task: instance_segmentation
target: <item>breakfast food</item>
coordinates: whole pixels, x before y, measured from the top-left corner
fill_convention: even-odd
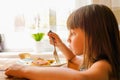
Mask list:
[[[20,59],[30,58],[31,56],[31,54],[29,53],[20,53],[19,55]]]
[[[51,60],[44,59],[39,57],[31,57],[31,54],[29,53],[20,53],[19,56],[21,60],[22,58],[22,61],[21,62],[26,65],[39,66],[48,66],[50,65],[55,61],[51,59]]]
[[[32,65],[37,66],[47,66],[51,65],[54,61],[55,60],[47,60],[40,58],[38,58],[32,61]]]

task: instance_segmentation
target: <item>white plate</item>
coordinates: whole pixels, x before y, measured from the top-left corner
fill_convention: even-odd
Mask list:
[[[65,59],[61,58],[60,59],[60,63],[53,62],[52,64],[48,65],[43,65],[46,67],[58,67],[66,64],[67,62]],[[31,64],[33,60],[34,59],[27,58],[25,59],[21,59],[16,62],[19,64],[28,65],[32,65]],[[50,60],[54,60],[52,59],[47,59]],[[40,67],[41,67],[41,66],[40,65]]]

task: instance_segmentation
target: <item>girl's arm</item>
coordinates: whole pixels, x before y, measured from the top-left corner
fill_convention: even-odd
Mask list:
[[[81,65],[81,61],[82,62],[80,57],[78,57],[74,54],[73,53],[62,41],[57,34],[53,32],[49,32],[48,35],[50,40],[50,44],[52,44],[52,46],[55,42],[55,46],[63,53],[66,58],[70,63],[71,64],[75,65],[79,67]],[[54,42],[53,44],[53,40],[54,38]]]
[[[5,74],[7,75],[16,77],[21,78],[26,78],[32,80],[79,80],[79,79],[81,80],[82,80],[82,77],[84,76],[81,76],[81,79],[80,78],[80,76],[77,75],[79,75],[79,71],[74,70],[72,69],[60,67],[41,67],[27,66],[18,65],[14,65],[10,67],[6,70]]]
[[[79,71],[67,68],[59,67],[41,67],[29,66],[17,65],[13,65],[6,70],[5,74],[11,76],[13,76],[21,78],[26,78],[32,80],[111,80],[112,78],[111,74],[112,74],[111,66],[108,62],[104,60],[101,60],[96,62],[87,70],[83,71]]]

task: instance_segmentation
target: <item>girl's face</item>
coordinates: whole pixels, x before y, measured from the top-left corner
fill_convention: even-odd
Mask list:
[[[73,53],[77,55],[81,55],[83,52],[85,40],[85,35],[83,31],[81,29],[77,28],[78,29],[71,29],[69,35],[68,40],[67,40],[69,44],[69,46]]]

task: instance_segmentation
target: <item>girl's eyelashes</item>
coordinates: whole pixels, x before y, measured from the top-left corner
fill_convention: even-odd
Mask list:
[[[70,32],[71,35],[75,35],[75,32],[71,31],[73,32]]]
[[[72,30],[69,31],[69,36],[71,36],[75,35],[75,32]]]

